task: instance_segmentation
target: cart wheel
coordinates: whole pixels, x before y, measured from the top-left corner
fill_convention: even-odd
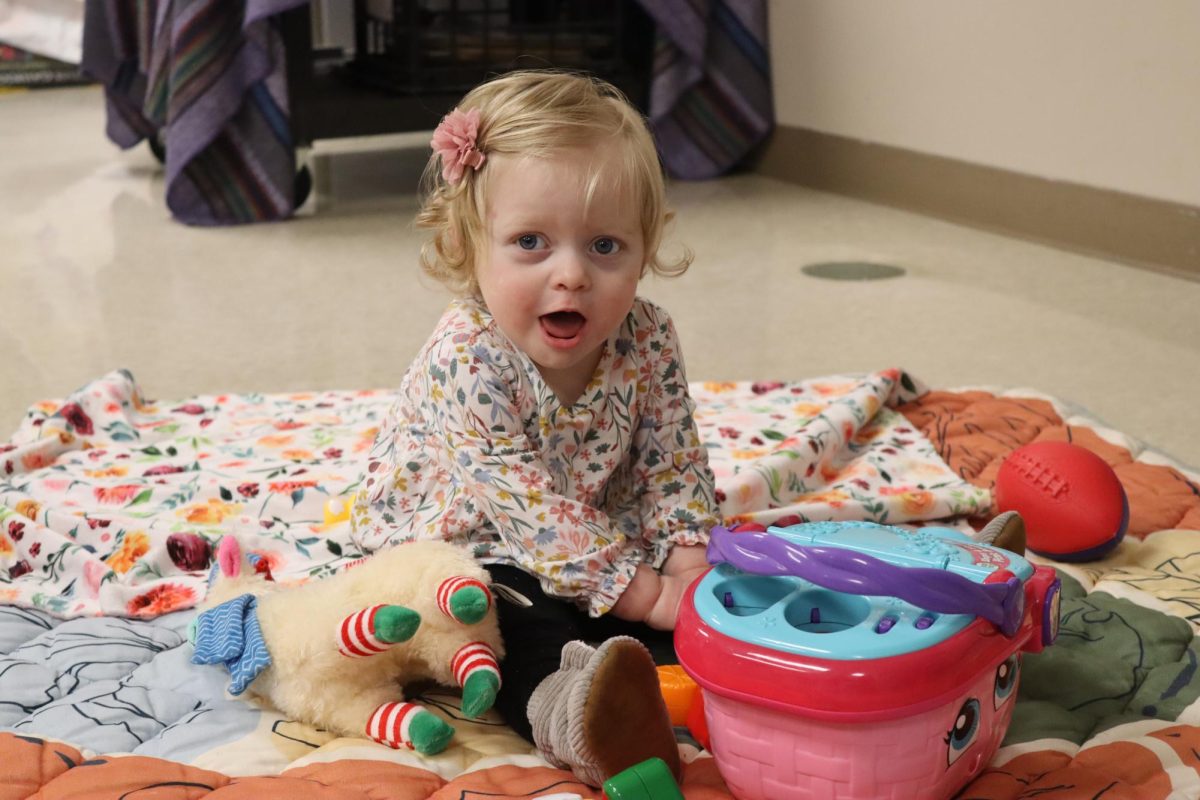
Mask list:
[[[159,163],[165,164],[166,152],[165,146],[156,133],[147,137],[147,142],[150,150]]]
[[[313,182],[311,173],[307,165],[303,165],[296,174],[294,180],[294,209],[299,209],[306,201],[311,191]]]

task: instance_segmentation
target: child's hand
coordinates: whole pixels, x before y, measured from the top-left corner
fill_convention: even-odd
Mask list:
[[[689,586],[707,570],[708,564],[701,567],[694,567],[674,575],[663,575],[661,579],[662,588],[657,601],[645,619],[646,624],[653,628],[661,630],[674,630],[681,600]]]
[[[629,621],[640,622],[645,620],[655,605],[660,595],[662,578],[651,566],[644,564],[639,564],[632,580],[610,611],[617,618]]]
[[[702,571],[709,566],[706,557],[707,545],[698,545],[684,546],[678,545],[672,547],[663,565],[663,574],[673,576],[688,573],[696,573],[697,570]]]
[[[680,546],[673,547],[663,565],[662,590],[657,601],[644,620],[651,627],[662,630],[674,630],[679,605],[685,592],[692,582],[701,576],[709,567],[706,556],[707,549],[705,545]]]
[[[653,628],[661,630],[674,630],[679,604],[687,588],[708,569],[705,546],[678,546],[673,548],[664,565],[664,574],[660,575],[647,564],[639,565],[632,580],[610,612],[618,618],[630,621],[643,622]]]

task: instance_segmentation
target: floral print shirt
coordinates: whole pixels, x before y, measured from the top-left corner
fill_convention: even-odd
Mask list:
[[[398,399],[377,434],[351,515],[356,543],[369,551],[419,538],[439,538],[471,547],[476,558],[486,563],[509,563],[537,576],[546,594],[570,599],[596,617],[610,610],[642,562],[659,569],[673,545],[706,545],[710,528],[718,523],[712,473],[696,426],[674,325],[664,310],[639,298],[617,331],[606,342],[592,379],[576,403],[565,407],[542,378],[535,364],[500,331],[490,313],[474,299],[452,302],[403,379]]]

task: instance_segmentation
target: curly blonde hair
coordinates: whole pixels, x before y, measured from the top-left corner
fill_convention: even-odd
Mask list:
[[[590,174],[585,184],[589,200],[602,181],[633,189],[639,207],[646,261],[642,268],[667,276],[682,274],[692,262],[689,250],[674,262],[663,262],[658,253],[664,227],[673,217],[666,204],[664,177],[652,137],[641,115],[615,86],[594,77],[558,71],[530,70],[506,73],[471,90],[456,107],[461,111],[480,110],[476,148],[487,157],[498,154],[548,159],[563,150],[612,143],[617,145],[622,167],[618,175]],[[433,236],[421,248],[422,269],[460,295],[478,294],[475,267],[486,248],[486,203],[489,172],[486,162],[479,170],[468,169],[456,184],[442,178],[442,161],[436,151],[428,162],[422,180],[422,207],[415,220],[416,227],[433,231]]]

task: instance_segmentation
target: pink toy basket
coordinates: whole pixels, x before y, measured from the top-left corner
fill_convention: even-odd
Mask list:
[[[714,529],[708,560],[719,564],[691,587],[681,606],[675,644],[682,667],[701,685],[712,751],[730,791],[740,800],[945,800],[967,784],[993,757],[1010,723],[1017,690],[1021,652],[1035,652],[1052,642],[1057,631],[1059,583],[1052,569],[1034,566],[1017,554],[977,543],[950,528],[909,531],[868,523],[813,523],[755,534]]]

